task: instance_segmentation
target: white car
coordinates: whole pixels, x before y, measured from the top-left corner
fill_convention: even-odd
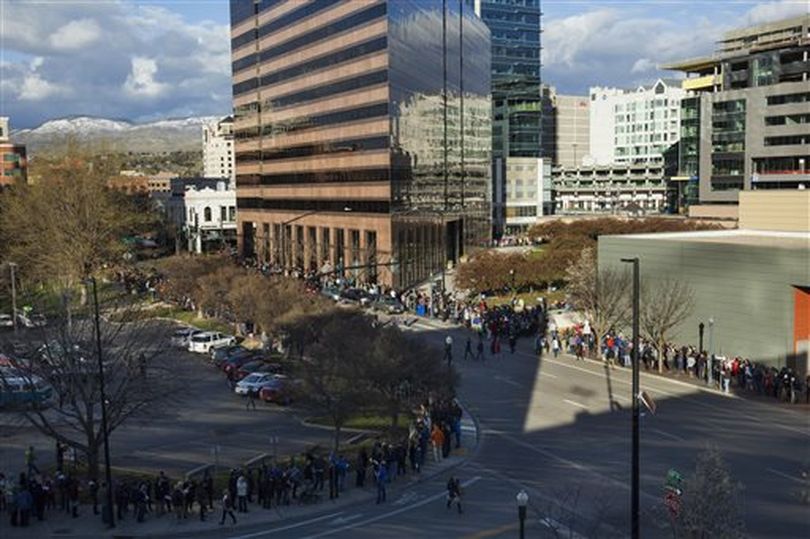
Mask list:
[[[190,327],[187,327],[176,330],[171,336],[170,341],[171,346],[177,348],[188,348],[190,339],[193,336],[197,334],[203,333],[202,330]]]
[[[0,314],[0,328],[4,327],[7,328],[12,328],[14,325],[13,319],[11,315],[7,314]]]
[[[236,394],[243,395],[248,395],[251,391],[257,396],[263,385],[277,377],[279,375],[267,372],[261,373],[251,373],[237,383],[234,390]]]
[[[188,352],[209,353],[212,348],[223,346],[231,345],[236,343],[236,338],[219,332],[202,332],[194,335],[190,338],[188,346]]]

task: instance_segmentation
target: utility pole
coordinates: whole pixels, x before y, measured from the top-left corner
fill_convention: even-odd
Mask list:
[[[17,310],[16,293],[16,271],[17,264],[12,262],[8,262],[10,272],[11,288],[12,309],[13,329],[16,334],[18,330]]]
[[[631,538],[640,539],[639,514],[639,389],[639,299],[640,289],[639,266],[639,257],[633,258],[621,258],[622,262],[633,264],[633,288],[632,311],[633,316],[632,329],[633,352],[632,357],[632,449],[631,466],[632,470],[631,489]]]

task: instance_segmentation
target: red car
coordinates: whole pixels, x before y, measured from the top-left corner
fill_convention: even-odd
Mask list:
[[[237,368],[233,377],[237,381],[242,379],[248,375],[255,372],[264,373],[281,374],[282,370],[281,365],[274,363],[268,363],[260,359],[258,360],[251,361],[242,365]]]
[[[274,403],[282,405],[289,405],[292,401],[292,393],[290,390],[290,383],[289,379],[282,375],[277,375],[263,386],[259,392],[259,398],[263,401],[269,403]]]

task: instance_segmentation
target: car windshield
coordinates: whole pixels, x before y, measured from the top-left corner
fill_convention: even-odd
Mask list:
[[[199,334],[192,337],[192,341],[195,342],[206,342],[212,339],[212,336],[209,334]]]
[[[245,383],[252,383],[260,381],[263,376],[260,374],[249,374],[244,380]]]

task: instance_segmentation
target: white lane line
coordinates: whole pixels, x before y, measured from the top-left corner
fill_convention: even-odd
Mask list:
[[[685,442],[687,440],[679,436],[669,433],[666,432],[659,429],[650,429],[650,431],[664,437],[677,441],[681,442]]]
[[[292,524],[259,532],[230,537],[230,539],[247,539],[255,537],[259,537],[305,526],[325,520],[334,518],[344,513],[342,510],[341,512],[334,513]]]
[[[585,405],[568,399],[564,399],[563,402],[565,402],[569,404],[577,407],[582,408],[587,410],[588,406]]]
[[[803,482],[800,478],[791,476],[789,475],[774,469],[770,468],[766,468],[766,471],[768,471],[774,474],[779,476],[799,483],[803,483]]]
[[[442,492],[428,497],[420,501],[399,509],[382,514],[377,516],[340,527],[328,530],[315,535],[308,536],[304,539],[314,539],[327,536],[332,535],[363,526],[394,516],[428,504],[432,502],[446,497],[446,493]],[[475,483],[481,479],[481,476],[476,476],[462,483],[465,488]]]
[[[499,375],[495,375],[494,379],[513,386],[518,387],[522,387],[522,384],[519,383],[505,376]]]
[[[558,376],[544,372],[541,372],[541,377],[545,377],[554,379],[558,378]]]

